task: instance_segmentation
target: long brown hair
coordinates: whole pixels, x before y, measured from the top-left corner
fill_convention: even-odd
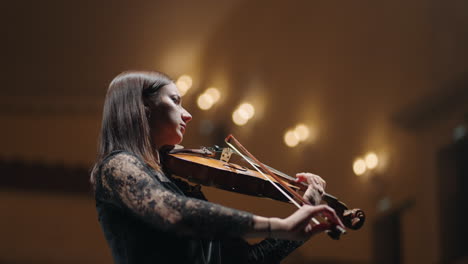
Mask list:
[[[107,155],[113,151],[118,150],[129,151],[143,159],[146,163],[155,169],[160,171],[160,165],[157,159],[154,155],[153,148],[150,136],[150,127],[148,121],[148,116],[150,109],[145,105],[145,101],[152,97],[157,96],[160,88],[173,82],[167,75],[157,72],[130,71],[121,73],[112,80],[107,91],[104,105],[102,123],[99,139],[97,158],[91,173],[90,181],[94,188],[96,174],[100,164]]]

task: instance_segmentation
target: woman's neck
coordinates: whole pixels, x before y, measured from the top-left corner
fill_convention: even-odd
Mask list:
[[[155,158],[156,156],[159,162],[159,155],[162,154],[170,152],[175,146],[173,145],[164,145],[164,146],[157,148],[155,148]]]

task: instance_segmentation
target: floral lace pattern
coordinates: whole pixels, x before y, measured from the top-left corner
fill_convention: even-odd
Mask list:
[[[171,230],[182,235],[191,235],[199,237],[238,236],[246,232],[253,225],[252,214],[211,203],[205,201],[176,194],[163,186],[160,181],[170,181],[165,175],[157,174],[158,180],[154,177],[146,166],[136,157],[130,153],[122,152],[107,159],[101,168],[101,182],[106,198],[113,201],[135,213],[145,221],[165,230]]]
[[[163,232],[172,233],[184,241],[191,236],[195,244],[203,245],[190,261],[196,263],[278,263],[295,249],[300,246],[303,242],[272,239],[266,239],[254,245],[249,244],[240,238],[253,224],[253,214],[229,208],[213,203],[207,202],[199,188],[191,185],[186,182],[155,171],[149,167],[133,154],[126,152],[114,152],[101,163],[100,171],[96,176],[96,196],[97,204],[103,216],[108,204],[115,207],[127,215],[135,215],[138,219]],[[141,257],[147,258],[148,262],[156,261],[151,255],[135,251],[129,251],[125,248],[134,244],[134,240],[121,229],[129,223],[123,217],[101,218],[100,220],[112,249],[116,263],[147,263]],[[163,262],[164,256],[175,255],[170,249],[160,251],[158,259]],[[110,225],[115,227],[116,223],[126,223],[115,229],[109,230]],[[163,248],[167,241],[159,241],[157,245]],[[179,255],[184,252],[183,248],[179,248]],[[141,245],[153,242],[145,241]],[[157,240],[158,236],[151,238]],[[144,233],[149,232],[143,229]]]

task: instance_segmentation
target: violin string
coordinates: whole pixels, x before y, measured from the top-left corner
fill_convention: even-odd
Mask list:
[[[273,168],[269,166],[264,163],[262,163],[263,165],[278,175],[284,178],[288,179],[292,181],[294,181],[298,178],[295,178]],[[246,158],[250,160],[254,165],[255,163],[255,168],[259,167],[261,166],[257,164],[250,159],[251,158],[245,157]],[[310,219],[316,224],[319,224],[319,221],[314,218]],[[308,184],[303,182],[301,182],[302,185],[307,186],[308,186]]]
[[[226,144],[230,147],[240,156],[244,159],[254,168],[266,179],[286,197],[298,208],[302,207],[282,189],[268,177],[258,168],[259,165],[257,164],[249,158],[242,154],[239,150],[226,140],[225,139]],[[312,217],[311,220],[314,224],[318,225],[320,223],[316,218]],[[278,172],[277,170],[273,169],[274,170]],[[285,174],[280,172],[281,174]],[[291,178],[293,177],[287,176]],[[269,166],[264,165],[267,167]]]
[[[264,163],[261,164],[266,167],[270,170],[272,171],[279,176],[280,176],[291,181],[296,181],[297,179],[297,178],[290,176]],[[253,162],[254,167],[261,167],[253,161],[249,157],[243,156],[244,159],[247,159],[251,162],[248,162],[252,165]],[[300,184],[304,185],[306,188],[308,185],[308,184],[304,182],[300,182]],[[327,193],[322,194],[327,197],[329,197],[331,196]],[[316,176],[318,176],[317,174]]]
[[[280,188],[268,177],[261,171],[257,168],[260,167],[264,170],[268,172],[273,178],[281,184],[281,179],[277,178],[265,164],[261,163],[254,157],[250,154],[248,150],[243,147],[231,134],[225,140],[226,144],[232,148],[235,151],[254,168],[266,179],[284,195],[298,208],[302,207],[293,199]],[[228,142],[232,138],[236,144],[247,154],[252,157],[252,161],[246,157],[234,146]],[[339,226],[335,226],[341,234],[345,234],[347,232]],[[321,223],[318,220],[313,217],[312,216],[311,221],[317,225]],[[284,187],[290,192],[294,192],[291,194],[297,195],[294,190],[293,190],[286,185]],[[311,204],[305,200],[301,197],[297,197],[306,204]],[[283,177],[287,175],[274,169],[273,170],[280,173]],[[292,179],[292,177],[288,176]]]
[[[276,188],[297,207],[300,208],[301,206],[289,195],[281,188],[274,182],[268,177],[256,166],[255,166],[253,162],[252,162],[246,157],[235,147],[230,143],[226,141],[225,141],[228,146],[232,148],[237,154],[243,158],[254,168],[267,180]]]
[[[297,178],[287,175],[287,174],[277,170],[278,169],[273,168],[268,165],[267,165],[264,163],[261,164],[263,165],[273,172],[279,176],[280,176],[288,180],[292,181],[296,181]],[[250,161],[249,163],[255,167],[259,167],[261,166],[257,164],[248,157],[244,156],[243,158],[248,160]],[[303,185],[307,187],[308,185],[307,183],[301,182],[299,182]]]
[[[276,174],[291,181],[296,181],[297,178],[290,176],[269,166],[263,163],[263,165],[272,171]],[[307,186],[307,184],[303,182],[301,182],[302,185]],[[254,164],[257,166],[260,166],[256,164]]]
[[[291,181],[295,181],[297,178],[290,176],[270,166],[264,163],[261,164],[263,165],[269,169],[279,176],[280,176]],[[244,159],[251,162],[248,163],[252,165],[252,167],[260,167],[260,165],[256,163],[250,158],[244,155],[238,153],[234,153],[240,156]],[[235,149],[233,146],[231,146],[229,142],[226,142],[228,145]],[[307,184],[302,182],[301,183],[306,186],[307,186]]]

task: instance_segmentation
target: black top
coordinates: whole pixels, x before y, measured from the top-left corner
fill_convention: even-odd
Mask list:
[[[239,263],[278,263],[303,242],[270,239],[266,239],[255,245],[250,245],[240,237],[253,225],[253,215],[247,212],[236,210],[206,201],[199,189],[177,179],[154,170],[132,153],[116,151],[103,160],[96,175],[96,188],[95,195],[98,217],[106,239],[111,249],[115,263],[198,263],[202,264]]]

